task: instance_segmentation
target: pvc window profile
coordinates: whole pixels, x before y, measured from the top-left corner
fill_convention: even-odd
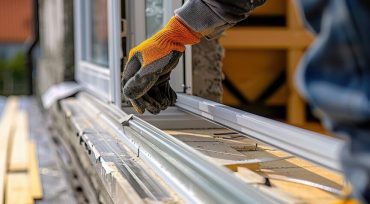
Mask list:
[[[94,57],[90,55],[94,46],[91,39],[93,35],[92,26],[92,17],[94,14],[91,6],[94,1],[75,0],[74,3],[74,17],[75,51],[75,64],[76,68],[75,77],[80,84],[88,91],[106,102],[120,106],[121,104],[120,82],[121,62],[120,62],[122,53],[121,48],[121,40],[120,33],[121,29],[120,8],[120,0],[110,0],[100,1],[100,3],[106,4],[106,12],[102,15],[106,14],[107,28],[107,48],[104,54],[108,53],[107,56],[107,61],[104,63],[97,63],[96,60],[90,60]],[[105,19],[97,19],[97,21],[103,20]]]

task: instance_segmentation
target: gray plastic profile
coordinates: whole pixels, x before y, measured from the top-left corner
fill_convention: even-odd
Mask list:
[[[178,98],[176,106],[186,111],[197,115],[217,123],[251,137],[278,148],[286,151],[296,156],[303,158],[324,167],[341,172],[341,168],[339,160],[340,151],[344,143],[343,141],[338,139],[329,137],[279,122],[239,110],[227,106],[194,96],[190,96],[182,94],[178,94]]]
[[[119,122],[118,118],[124,118],[128,115],[115,106],[110,106],[100,103],[104,107],[98,108],[100,117],[109,129],[119,134],[118,138],[131,149],[163,179],[167,184],[173,188],[178,195],[188,203],[278,203],[282,203],[282,201],[265,193],[257,188],[243,182],[226,169],[213,164],[197,151],[181,141],[173,137],[135,116],[128,120],[127,126],[122,126]],[[81,96],[86,98],[86,95]]]

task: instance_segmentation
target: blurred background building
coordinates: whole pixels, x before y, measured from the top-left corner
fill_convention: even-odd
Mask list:
[[[32,8],[32,0],[1,0],[0,3],[0,95],[14,95],[27,94],[29,91],[28,83],[30,78],[29,73],[27,70],[26,61],[27,57],[26,56],[27,50],[32,40],[33,15]]]

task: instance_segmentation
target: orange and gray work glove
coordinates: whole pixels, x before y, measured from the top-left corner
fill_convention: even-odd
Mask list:
[[[166,26],[152,37],[146,40],[130,51],[128,61],[124,70],[122,83],[123,85],[123,93],[126,98],[129,99],[136,111],[143,114],[147,110],[155,115],[169,106],[174,104],[176,100],[176,95],[169,84],[170,73],[176,66],[185,49],[185,45],[192,45],[198,43],[200,40],[200,35],[194,32],[186,26],[179,20],[175,17],[172,17]]]

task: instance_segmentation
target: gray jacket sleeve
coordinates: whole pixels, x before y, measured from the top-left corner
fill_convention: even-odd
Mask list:
[[[226,29],[231,27],[241,20],[244,20],[253,9],[264,4],[266,0],[188,0],[183,6],[175,11],[176,16],[186,24],[192,29],[197,32],[208,38],[213,38],[219,35]]]

